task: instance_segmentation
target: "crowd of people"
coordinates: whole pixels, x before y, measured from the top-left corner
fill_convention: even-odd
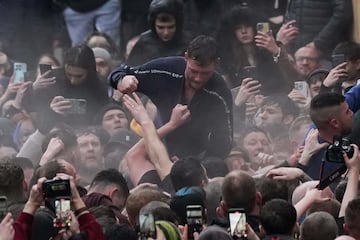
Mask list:
[[[222,239],[277,240],[296,239],[309,240],[360,239],[360,198],[358,193],[360,168],[360,116],[360,45],[352,37],[359,6],[352,0],[206,0],[139,0],[35,1],[5,1],[0,7],[0,68],[0,240],[120,239],[197,240]],[[26,28],[23,34],[17,30]]]

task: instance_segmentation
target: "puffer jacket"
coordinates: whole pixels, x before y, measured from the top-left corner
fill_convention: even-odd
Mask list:
[[[352,4],[351,0],[291,0],[288,8],[287,19],[291,20],[295,19],[297,27],[299,27],[300,33],[291,48],[293,51],[313,41],[316,47],[325,53],[329,53],[339,42],[345,41],[350,39],[352,20]]]

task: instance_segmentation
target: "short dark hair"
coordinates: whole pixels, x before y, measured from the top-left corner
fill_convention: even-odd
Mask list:
[[[204,158],[201,163],[205,167],[207,174],[208,177],[211,178],[220,177],[224,177],[229,171],[226,164],[224,160],[220,158],[211,156],[208,156]]]
[[[174,20],[176,21],[175,17],[172,15],[168,13],[160,13],[156,16],[156,20],[160,21],[161,22],[170,22]]]
[[[32,169],[34,168],[33,164],[30,159],[23,157],[14,157],[12,161],[19,166],[24,170],[25,169]]]
[[[121,191],[123,195],[123,196],[128,197],[129,195],[129,190],[126,179],[123,176],[118,170],[114,169],[107,169],[99,172],[96,175],[92,181],[90,185],[90,188],[97,185],[104,185],[105,188],[105,186],[110,184],[114,184],[118,186],[118,187]]]
[[[319,81],[323,82],[329,73],[330,72],[324,69],[317,69],[310,73],[306,80],[309,85],[314,84],[315,84]]]
[[[342,95],[338,93],[330,92],[326,92],[328,93],[322,93],[316,96],[311,100],[310,107],[310,115],[311,119],[319,130],[324,129],[328,124],[328,120],[336,114],[338,113],[338,107],[345,101],[345,97]]]
[[[287,201],[289,198],[289,192],[287,184],[287,182],[282,180],[274,179],[266,177],[260,177],[262,178],[255,179],[257,190],[261,193],[262,197],[262,203],[264,204],[272,200],[273,199],[282,199]]]
[[[23,188],[24,174],[22,168],[13,162],[12,159],[6,158],[1,160],[0,161],[0,195],[5,195],[10,200],[20,200],[24,193]]]
[[[267,235],[280,234],[291,235],[296,222],[297,215],[296,210],[291,204],[286,201],[282,199],[273,199],[266,203],[262,208],[260,212],[260,222],[266,232]]]
[[[41,148],[43,153],[45,152],[51,139],[57,137],[63,142],[65,151],[72,147],[76,147],[77,145],[76,136],[74,132],[73,128],[65,124],[64,125],[60,124],[53,129],[48,133],[43,141]]]
[[[219,60],[219,55],[218,46],[216,40],[212,37],[204,35],[200,35],[193,39],[190,43],[187,49],[187,53],[189,58],[196,61],[200,66],[206,66],[210,64],[215,63]]]
[[[346,41],[348,42],[343,42],[339,43],[335,48],[334,47],[333,54],[344,54],[346,59],[352,62],[356,62],[355,61],[360,59],[360,46],[358,43],[350,41]]]
[[[206,179],[206,174],[203,167],[198,159],[194,157],[190,157],[188,158],[180,159],[174,163],[171,169],[170,174],[171,181],[176,192],[177,191],[183,187],[187,187],[200,186],[201,182]]]
[[[254,208],[256,204],[256,191],[255,182],[253,178],[245,172],[241,171],[233,171],[226,175],[223,181],[222,188],[222,194],[223,200],[227,208],[244,208],[245,212],[250,213]]]
[[[283,94],[274,94],[269,96],[268,96],[264,99],[263,103],[263,107],[264,106],[276,105],[279,106],[284,116],[289,115],[293,115],[295,119],[299,114],[299,107],[287,96]]]
[[[346,208],[345,213],[345,224],[346,224],[349,231],[349,233],[356,232],[358,235],[360,231],[359,227],[360,225],[360,198],[356,198],[349,202]]]
[[[133,240],[137,240],[138,238],[136,233],[129,225],[121,224],[115,224],[111,226],[106,230],[105,235],[107,240],[115,240],[122,239]]]
[[[254,125],[246,125],[241,129],[239,137],[236,140],[238,145],[246,152],[244,148],[243,141],[244,143],[244,138],[251,133],[256,132],[258,133],[259,132],[263,133],[267,138],[269,141],[270,143],[271,141],[271,140],[269,136],[269,133],[265,130],[261,128]]]
[[[47,162],[47,163],[40,167],[36,169],[31,180],[31,186],[36,184],[39,178],[44,177],[47,179],[54,179],[52,178],[56,177],[57,173],[64,173],[68,174],[66,170],[66,168],[63,164],[58,161],[60,160],[55,159],[55,160]]]
[[[76,136],[78,137],[87,135],[92,134],[96,136],[99,140],[102,146],[105,146],[108,142],[110,138],[110,136],[106,131],[106,130],[101,127],[88,126],[88,127],[81,128],[76,130]]]
[[[320,239],[325,240],[330,240],[335,239],[338,233],[338,229],[337,224],[335,220],[329,213],[323,212],[316,212],[307,216],[303,222],[300,227],[300,235],[301,239],[306,240],[316,240]]]

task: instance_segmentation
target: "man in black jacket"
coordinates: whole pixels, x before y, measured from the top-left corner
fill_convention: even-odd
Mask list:
[[[297,49],[308,44],[323,53],[327,54],[331,53],[332,50],[338,43],[349,39],[351,31],[352,21],[352,5],[351,0],[291,0],[289,4],[287,19],[290,20],[296,20],[296,25],[299,29],[299,35],[295,40],[293,50]]]
[[[187,105],[191,115],[190,120],[170,134],[166,138],[166,143],[170,156],[174,155],[181,157],[204,153],[208,156],[216,156],[222,158],[226,157],[231,148],[233,131],[232,124],[232,101],[231,94],[223,79],[215,70],[218,59],[218,53],[216,43],[213,38],[206,36],[199,36],[190,43],[184,57],[170,57],[157,59],[136,67],[131,67],[123,66],[117,69],[110,74],[109,79],[112,87],[117,89],[121,92],[127,94],[137,91],[141,92],[147,95],[157,107],[163,123],[169,121],[173,107],[177,104]]]

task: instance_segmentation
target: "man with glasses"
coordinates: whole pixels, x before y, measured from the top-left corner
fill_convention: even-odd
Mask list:
[[[311,73],[315,70],[320,68],[321,66],[320,59],[320,55],[318,51],[317,52],[314,48],[307,46],[306,46],[299,48],[295,53],[295,62],[297,71],[301,80],[305,80],[309,75]]]

